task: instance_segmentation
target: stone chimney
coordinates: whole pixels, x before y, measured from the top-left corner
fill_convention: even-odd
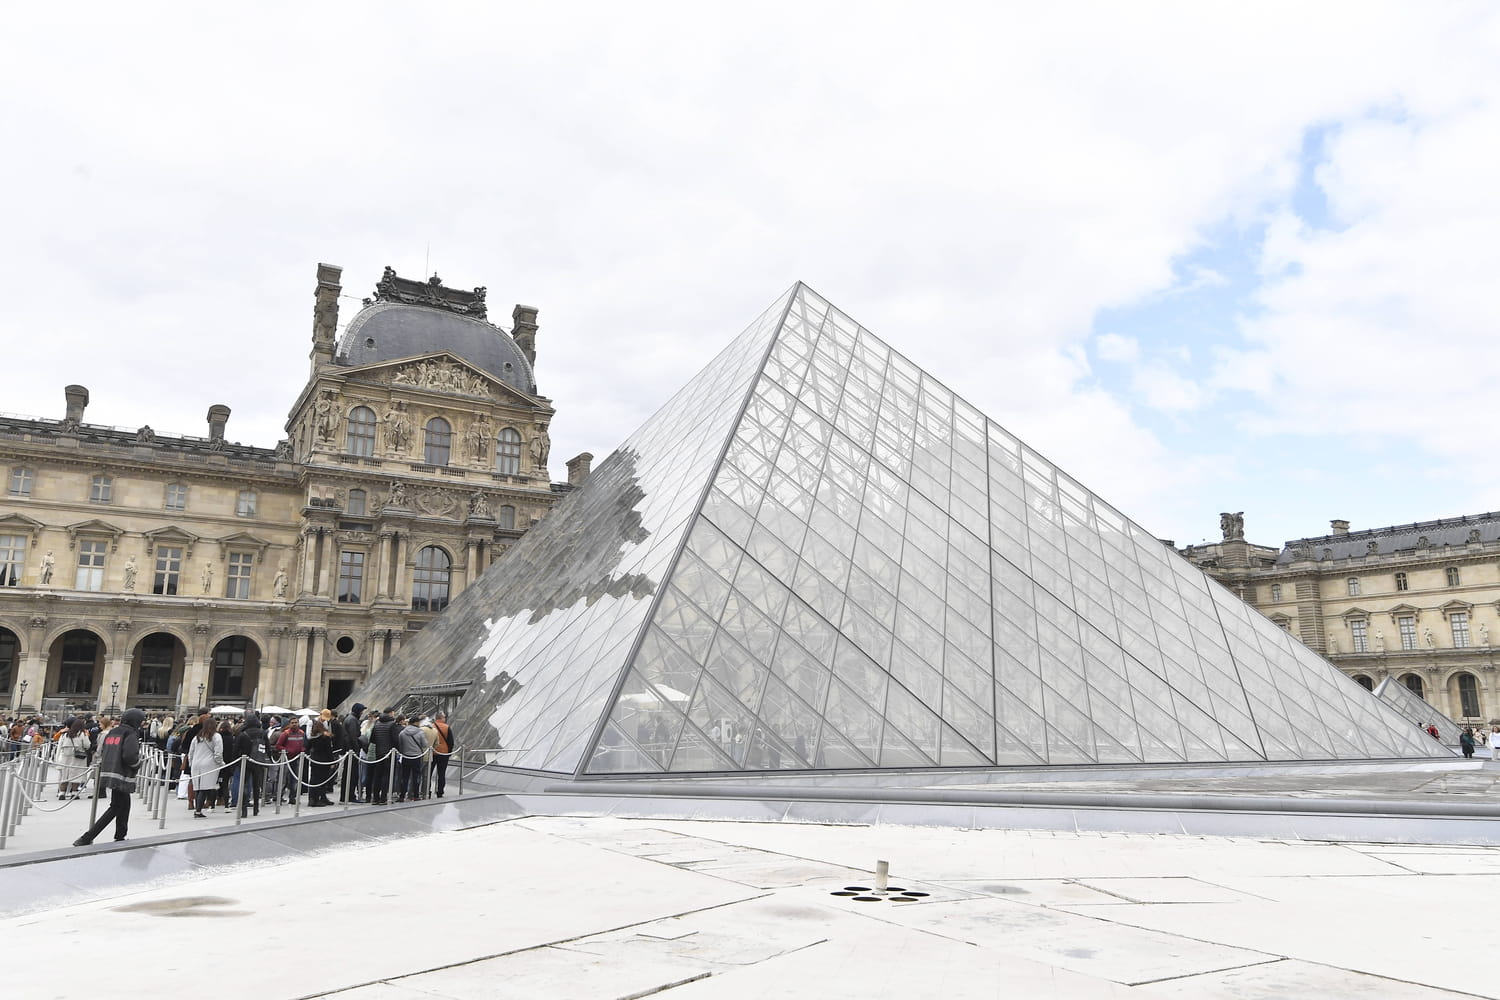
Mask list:
[[[89,402],[89,392],[85,386],[74,384],[65,387],[66,410],[64,420],[64,432],[75,433],[81,424],[85,409]]]
[[[571,486],[578,487],[584,483],[591,471],[592,453],[584,452],[567,461],[566,465],[568,472],[568,482]]]
[[[313,346],[310,355],[313,374],[322,366],[333,362],[337,345],[336,338],[339,306],[338,301],[341,290],[341,267],[320,262],[317,267],[317,285],[315,289],[315,302],[312,340]]]
[[[534,368],[535,362],[535,339],[538,328],[536,321],[538,313],[538,308],[519,304],[513,310],[513,326],[512,337]]]
[[[1333,535],[1347,535],[1350,531],[1350,525],[1349,521],[1340,519],[1332,519],[1330,523]]]
[[[207,418],[209,433],[210,442],[223,442],[225,429],[231,410],[226,404],[213,404],[207,412]]]

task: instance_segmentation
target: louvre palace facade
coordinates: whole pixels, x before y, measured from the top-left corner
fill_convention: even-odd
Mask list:
[[[284,439],[267,448],[230,441],[229,405],[210,406],[205,436],[177,436],[90,424],[86,386],[67,386],[61,419],[0,417],[0,697],[9,711],[134,708],[178,710],[206,704],[336,705],[494,562],[572,486],[549,477],[549,425],[555,411],[536,384],[537,309],[517,305],[508,331],[488,322],[485,288],[462,290],[399,277],[390,267],[339,334],[340,267],[318,265],[308,381],[289,411]],[[592,456],[568,462],[568,475],[581,482]]]
[[[1242,514],[1221,514],[1222,541],[1180,549],[1184,556],[1368,689],[1390,676],[1460,725],[1488,725],[1500,720],[1500,697],[1494,643],[1500,642],[1500,512],[1352,531],[1347,520],[1331,520],[1329,534],[1288,541],[1278,549],[1246,542]]]

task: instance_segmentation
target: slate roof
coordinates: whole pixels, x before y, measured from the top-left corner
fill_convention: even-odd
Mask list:
[[[1287,541],[1277,560],[1277,565],[1284,565],[1301,559],[1332,560],[1377,554],[1388,554],[1449,547],[1460,548],[1474,541],[1487,543],[1500,540],[1500,511],[1451,518],[1292,540]]]
[[[348,324],[338,346],[336,363],[347,366],[359,366],[446,351],[460,357],[515,388],[532,395],[537,394],[534,373],[523,352],[506,332],[488,322],[442,309],[422,305],[377,301],[363,308]]]

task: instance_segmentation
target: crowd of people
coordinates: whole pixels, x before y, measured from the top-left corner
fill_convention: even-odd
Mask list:
[[[37,717],[5,720],[5,757],[44,747],[59,800],[80,797],[97,757],[99,765],[94,795],[110,798],[110,804],[91,829],[75,842],[75,847],[89,844],[113,821],[116,841],[126,839],[130,801],[144,746],[154,746],[164,754],[170,769],[167,775],[196,817],[205,818],[215,808],[258,816],[261,805],[306,796],[309,808],[348,802],[379,805],[445,796],[449,761],[458,744],[442,710],[427,714],[391,709],[377,711],[356,703],[342,718],[329,709],[313,714],[244,712],[232,716],[199,711],[178,719],[165,712],[149,718],[139,709],[128,710],[118,719],[83,714],[50,726]]]

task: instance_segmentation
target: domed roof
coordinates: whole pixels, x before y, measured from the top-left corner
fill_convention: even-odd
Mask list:
[[[528,394],[536,395],[535,375],[523,352],[506,332],[482,320],[429,306],[377,300],[363,308],[348,324],[338,346],[337,363],[346,366],[359,366],[444,351],[459,357],[496,378]]]

